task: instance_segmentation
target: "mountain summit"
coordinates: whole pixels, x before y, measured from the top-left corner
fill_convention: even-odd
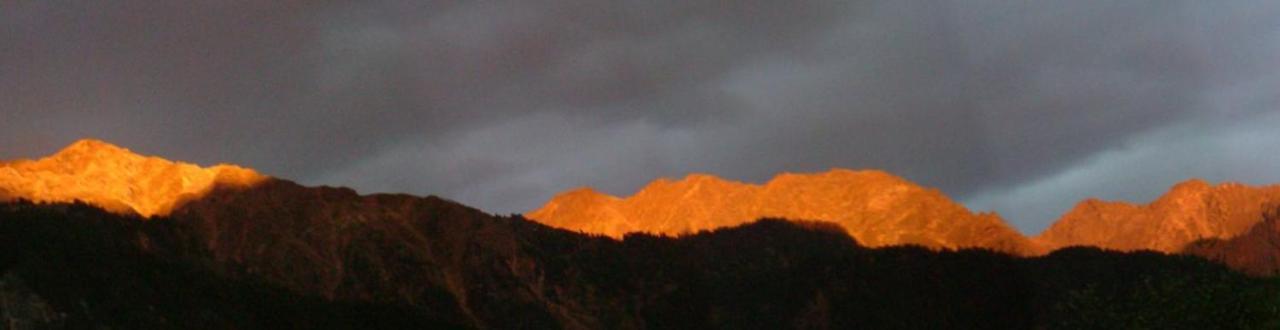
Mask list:
[[[139,155],[127,149],[103,141],[87,139],[75,142],[52,156],[37,160],[22,160],[0,164],[0,200],[25,199],[40,202],[67,202],[80,201],[95,205],[116,213],[135,213],[146,217],[169,214],[179,204],[199,197],[219,185],[247,186],[262,182],[266,177],[252,170],[232,165],[219,165],[205,168],[192,164],[169,161],[161,158]]]
[[[1083,201],[1035,239],[1054,249],[1069,246],[1093,246],[1122,251],[1152,250],[1170,253],[1180,252],[1192,242],[1210,239],[1229,239],[1243,234],[1262,221],[1267,212],[1280,206],[1280,186],[1253,187],[1237,183],[1211,184],[1201,179],[1193,179],[1175,185],[1165,194],[1149,204],[1142,205],[1093,199]]]
[[[839,224],[862,244],[872,247],[911,244],[940,248],[981,247],[1018,254],[1028,254],[1039,250],[995,214],[975,214],[934,189],[926,189],[899,177],[881,171],[834,169],[823,173],[805,174],[783,173],[761,186],[726,180],[708,174],[691,174],[680,180],[658,179],[629,198],[619,198],[583,188],[558,195],[543,207],[525,214],[531,219],[556,227],[616,237],[632,232],[641,232],[677,235],[738,225],[765,218],[825,221]]]

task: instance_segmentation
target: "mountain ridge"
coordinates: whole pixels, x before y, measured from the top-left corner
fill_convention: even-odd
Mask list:
[[[744,224],[762,218],[834,222],[865,246],[876,247],[910,244],[943,249],[984,248],[1019,255],[1040,255],[1069,246],[1090,246],[1121,251],[1151,250],[1179,254],[1192,243],[1209,239],[1228,240],[1244,234],[1261,222],[1263,212],[1280,204],[1280,185],[1254,187],[1237,183],[1211,183],[1195,178],[1173,185],[1166,194],[1146,204],[1086,199],[1039,235],[1026,236],[1009,226],[995,213],[973,212],[933,188],[923,187],[884,171],[836,169],[818,173],[781,173],[763,184],[742,183],[703,173],[692,173],[681,179],[659,178],[625,199],[582,186],[557,195],[544,206],[527,214],[527,218],[558,228],[618,238],[637,231],[676,236]],[[276,179],[236,165],[221,164],[207,167],[141,155],[103,141],[88,139],[77,142],[44,159],[0,162],[0,201],[19,199],[53,203],[83,201],[117,213],[133,213],[146,217],[167,215],[221,187],[253,187]]]
[[[1119,253],[1093,248],[1065,248],[1042,256],[1017,256],[988,249],[928,249],[917,246],[866,247],[844,228],[825,222],[766,219],[674,237],[632,233],[616,239],[551,227],[516,215],[502,217],[435,196],[395,194],[362,195],[348,188],[311,187],[267,176],[253,185],[216,184],[200,197],[181,204],[167,215],[144,218],[135,213],[103,210],[92,202],[0,202],[0,255],[0,320],[12,325],[11,301],[26,305],[26,320],[58,327],[84,328],[105,324],[121,328],[194,324],[207,328],[259,328],[282,324],[365,324],[385,328],[434,328],[451,325],[472,328],[785,328],[789,327],[954,328],[1076,328],[1088,325],[1165,327],[1194,324],[1204,327],[1226,320],[1256,328],[1276,318],[1275,302],[1259,297],[1274,297],[1280,282],[1251,278],[1201,258],[1145,252]],[[655,204],[668,194],[696,200],[735,184],[697,175],[685,185],[671,179],[653,186]],[[830,174],[830,186],[814,186],[816,191],[847,186],[841,179],[886,178],[871,172]],[[781,191],[808,187],[805,180],[819,175],[791,175],[777,184]],[[946,197],[935,190],[905,187],[906,196]],[[590,189],[577,190],[587,202],[611,199]],[[846,190],[832,200],[877,191],[884,187],[871,184],[868,191]],[[854,204],[892,210],[898,206],[891,197],[884,205]],[[895,180],[877,180],[893,187]]]
[[[679,235],[748,221],[752,218],[773,217],[814,220],[841,223],[830,214],[797,212],[791,213],[769,204],[760,207],[758,193],[784,185],[823,186],[831,182],[813,179],[848,178],[875,178],[862,181],[855,179],[845,182],[879,187],[878,195],[855,200],[870,208],[884,205],[893,200],[892,195],[903,190],[918,190],[934,197],[944,207],[952,202],[935,189],[917,186],[906,180],[878,170],[857,171],[844,169],[833,169],[826,172],[805,174],[782,173],[760,185],[747,184],[700,173],[689,174],[683,179],[659,178],[646,185],[631,196],[621,197],[602,193],[588,187],[580,187],[555,196],[542,207],[526,213],[527,218],[553,226],[617,238],[628,232],[645,232],[670,235]],[[1040,254],[1072,246],[1090,246],[1119,251],[1153,250],[1168,253],[1179,253],[1191,243],[1206,239],[1227,239],[1244,234],[1261,222],[1266,211],[1280,207],[1280,185],[1253,186],[1235,182],[1212,183],[1201,178],[1192,178],[1172,185],[1166,193],[1146,204],[1090,198],[1083,200],[1039,234],[1022,236],[1027,240],[1020,250],[1025,254]],[[699,212],[686,212],[695,218],[693,228],[671,223],[669,205],[682,203],[703,204],[714,210],[700,212],[735,217],[739,220],[716,224],[698,218]],[[721,182],[722,186],[736,187],[745,191],[746,198],[723,198],[709,202],[681,200],[680,192],[696,195],[706,182]],[[977,212],[970,215],[1007,226],[999,215],[993,212]],[[921,244],[927,246],[948,248],[965,247],[956,244]],[[731,199],[746,206],[735,205],[724,206],[724,199]],[[899,245],[878,243],[875,239],[867,240],[870,246]],[[665,203],[654,197],[664,193],[670,197]],[[850,235],[862,239],[857,231],[850,229]],[[724,193],[743,196],[743,191]],[[718,207],[738,208],[734,210],[717,210]],[[673,188],[680,198],[671,198]],[[970,247],[990,247],[971,243]],[[920,242],[896,242],[916,245]],[[804,195],[802,190],[791,195]]]
[[[1102,200],[1090,198],[1080,202],[1043,232],[1032,239],[1053,248],[1080,245],[1094,246],[1121,251],[1152,250],[1170,253],[1180,252],[1187,244],[1204,239],[1229,239],[1243,234],[1263,220],[1266,213],[1280,207],[1280,185],[1252,186],[1234,182],[1213,184],[1201,179],[1190,179],[1174,185],[1167,192],[1151,202],[1144,204]]]
[[[198,198],[218,185],[249,186],[262,182],[267,177],[252,170],[234,165],[222,164],[206,167],[137,154],[127,149],[100,140],[86,139],[75,142],[52,155],[38,160],[19,160],[0,164],[0,199],[24,198],[39,202],[62,202],[85,201],[115,212],[132,212],[147,217],[167,214],[187,201]]]
[[[938,248],[982,247],[1017,254],[1036,254],[1039,249],[992,213],[974,213],[948,198],[936,189],[921,187],[902,178],[879,170],[857,171],[839,168],[819,173],[782,173],[763,184],[748,184],[701,173],[690,174],[679,180],[656,179],[629,197],[610,196],[588,188],[580,188],[558,195],[541,208],[525,214],[529,218],[552,226],[618,238],[630,232],[678,235],[745,223],[761,218],[778,218],[835,222],[842,225],[849,234],[868,246],[915,244]]]

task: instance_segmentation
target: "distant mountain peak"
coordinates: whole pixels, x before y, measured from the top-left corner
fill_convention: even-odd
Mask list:
[[[98,156],[105,155],[142,157],[127,149],[101,140],[93,139],[83,139],[72,143],[57,153],[57,156]]]
[[[71,144],[55,154],[43,159],[0,163],[0,191],[6,192],[0,199],[22,198],[40,202],[63,202],[82,201],[118,213],[136,213],[143,216],[165,215],[184,202],[198,197],[220,185],[248,186],[264,181],[266,177],[252,170],[232,165],[220,165],[205,167],[136,154],[128,149],[101,140],[85,139]]]
[[[146,161],[148,157],[135,153],[129,149],[96,139],[84,139],[75,142],[63,148],[54,154],[44,159],[26,162],[43,162],[49,165],[59,165],[55,166],[49,166],[48,169],[60,169],[66,172],[82,171],[89,167],[130,167]]]
[[[1195,191],[1201,191],[1206,190],[1212,188],[1213,185],[1209,182],[1201,178],[1190,178],[1174,185],[1170,190],[1176,191],[1180,190]]]
[[[1209,192],[1222,185],[1215,185],[1205,180],[1198,178],[1193,178],[1178,183],[1171,187],[1163,197],[1167,198],[1174,197],[1192,196],[1201,195]]]
[[[552,226],[617,237],[633,232],[643,232],[676,235],[738,225],[764,218],[822,221],[839,224],[861,243],[870,246],[913,244],[942,248],[985,247],[1014,253],[1028,253],[1031,248],[1025,238],[993,215],[976,215],[933,189],[923,188],[899,177],[877,170],[834,169],[818,173],[782,173],[762,185],[727,180],[708,174],[690,174],[679,180],[658,179],[645,186],[633,195],[625,198],[575,191],[556,196],[543,207],[526,214],[529,218]]]
[[[1105,201],[1092,198],[1082,201],[1035,239],[1053,248],[1077,245],[1085,245],[1125,251],[1146,249],[1173,253],[1180,251],[1188,244],[1200,239],[1228,239],[1242,234],[1263,218],[1263,214],[1280,203],[1280,186],[1255,187],[1232,182],[1215,184],[1201,179],[1190,179],[1174,185],[1163,195],[1148,204],[1135,204],[1118,201]]]

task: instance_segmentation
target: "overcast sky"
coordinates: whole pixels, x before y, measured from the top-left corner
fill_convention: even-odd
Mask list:
[[[49,1],[0,1],[0,148],[0,159],[43,156],[78,138],[96,137],[145,153],[205,164],[231,162],[304,183],[351,186],[360,191],[435,194],[497,213],[518,213],[537,207],[558,192],[585,184],[624,197],[654,178],[705,172],[740,181],[763,182],[779,172],[822,171],[833,167],[883,169],[942,190],[977,210],[996,210],[1024,232],[1037,233],[1079,200],[1089,196],[1145,202],[1190,176],[1262,184],[1280,180],[1280,1],[776,1],[772,0],[572,1]]]

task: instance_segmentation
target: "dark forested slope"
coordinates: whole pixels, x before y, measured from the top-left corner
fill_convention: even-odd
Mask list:
[[[257,187],[218,190],[164,218],[144,219],[115,215],[84,205],[36,205],[20,202],[0,205],[0,313],[11,326],[102,324],[117,327],[247,328],[286,327],[385,328],[457,326],[475,328],[896,328],[1161,327],[1275,327],[1280,316],[1280,293],[1274,280],[1250,278],[1198,258],[1150,253],[1119,253],[1072,247],[1040,258],[1020,258],[984,250],[938,251],[917,247],[863,248],[838,227],[816,223],[770,220],[677,238],[632,234],[620,241],[554,229],[516,217],[495,217],[443,199],[393,195],[360,196],[346,189],[304,187],[274,179]]]

